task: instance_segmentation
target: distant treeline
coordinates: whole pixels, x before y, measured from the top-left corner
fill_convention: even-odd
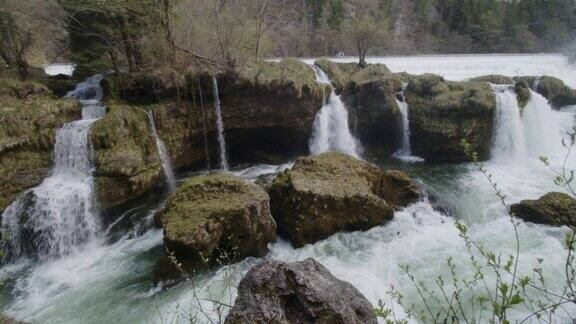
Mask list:
[[[576,1],[570,0],[208,0],[0,0],[0,59],[5,65],[18,66],[19,71],[26,72],[24,65],[40,61],[71,60],[80,64],[79,72],[87,73],[104,69],[127,69],[131,71],[154,71],[166,74],[166,68],[211,68],[235,70],[269,57],[304,56],[331,56],[337,53],[359,56],[361,66],[366,55],[424,54],[441,53],[544,52],[575,51],[576,25]]]

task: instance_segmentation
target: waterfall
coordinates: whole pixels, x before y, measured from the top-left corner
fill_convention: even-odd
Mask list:
[[[316,65],[312,65],[314,72],[315,72],[316,82],[322,84],[331,84],[331,81],[327,74]]]
[[[549,104],[546,98],[532,90],[530,98],[526,106],[522,110],[518,105],[516,96],[511,86],[492,86],[497,102],[493,144],[491,153],[494,160],[504,160],[530,158],[534,159],[542,155],[549,156],[558,156],[563,153],[562,140],[573,121],[565,113],[554,110]]]
[[[572,122],[572,118],[564,113],[554,110],[550,105],[545,97],[535,91],[531,91],[531,96],[526,106],[523,110],[522,117],[525,138],[528,145],[527,150],[530,157],[537,157],[542,155],[551,156],[562,155],[564,151],[562,144],[562,138],[566,136],[566,132],[571,128]]]
[[[216,117],[216,123],[218,134],[219,149],[221,165],[221,169],[224,171],[228,171],[229,167],[228,167],[226,147],[225,139],[224,134],[224,127],[221,114],[221,104],[220,100],[219,95],[218,85],[216,77],[213,77],[213,85],[215,105]]]
[[[83,104],[82,119],[63,125],[56,133],[54,151],[54,167],[49,176],[38,186],[28,191],[15,200],[2,214],[2,232],[6,234],[4,243],[5,259],[11,260],[24,256],[46,259],[69,254],[95,237],[101,228],[97,208],[93,196],[93,166],[90,160],[90,149],[89,132],[92,125],[105,114],[105,107],[96,104],[103,97],[99,84],[102,76],[95,76],[78,85],[68,96],[80,99]]]
[[[322,107],[316,116],[314,121],[312,137],[310,141],[309,147],[311,155],[316,155],[331,151],[337,151],[345,153],[355,157],[360,158],[361,154],[358,142],[351,133],[349,127],[348,112],[340,97],[333,90],[329,97],[328,102],[324,103]],[[330,80],[326,74],[317,66],[313,66],[317,78],[317,82],[323,84],[330,84]]]
[[[176,182],[171,162],[163,141],[158,136],[153,113],[150,109],[146,111],[147,114],[152,135],[155,140],[163,171],[168,192],[173,192],[176,187]]]
[[[400,125],[399,129],[401,130],[400,143],[400,149],[392,155],[392,156],[405,162],[423,162],[424,159],[412,155],[410,139],[411,133],[410,134],[409,117],[409,107],[406,101],[404,93],[407,84],[403,84],[403,90],[398,94],[402,100],[397,97],[395,99],[398,107],[401,114]]]
[[[521,110],[517,101],[516,95],[510,86],[499,86],[493,85],[493,91],[496,97],[496,107],[493,142],[491,154],[493,159],[498,160],[523,158],[526,154],[526,147],[524,135],[523,123],[521,117]]]

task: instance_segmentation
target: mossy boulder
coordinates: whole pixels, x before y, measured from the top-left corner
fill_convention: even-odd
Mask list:
[[[261,257],[268,251],[267,244],[276,239],[276,225],[270,213],[269,197],[263,189],[242,178],[224,173],[192,178],[179,187],[177,191],[168,199],[165,209],[157,215],[156,221],[164,230],[164,245],[188,271],[242,259],[251,256]],[[171,269],[169,263],[164,258],[156,268],[157,280],[175,275]]]
[[[39,80],[24,81],[8,76],[0,77],[0,213],[22,192],[39,184],[49,173],[53,164],[52,152],[55,140],[55,132],[64,124],[81,118],[81,107],[78,101],[71,99],[57,99]]]
[[[356,63],[335,63],[324,59],[314,62],[330,76],[337,92],[341,94],[343,100],[348,108],[350,120],[350,127],[357,138],[367,147],[387,148],[395,151],[398,141],[398,127],[401,117],[396,101],[395,95],[402,90],[404,75],[391,73],[389,69],[383,64],[368,64],[364,69],[359,69]]]
[[[108,210],[128,202],[161,184],[162,176],[161,164],[156,145],[155,140],[151,134],[147,115],[143,108],[135,107],[111,102],[107,104],[108,112],[106,116],[94,123],[90,135],[94,151],[96,195],[101,208]]]
[[[511,212],[516,216],[533,223],[546,224],[556,226],[560,226],[564,225],[569,226],[576,226],[576,199],[565,193],[551,192],[535,200],[524,200],[511,206]]]
[[[341,153],[332,152],[313,157],[300,157],[292,168],[279,174],[269,188],[272,214],[278,224],[279,232],[291,240],[294,246],[298,247],[324,239],[340,231],[366,230],[393,219],[394,207],[404,206],[418,199],[419,195],[417,188],[407,176],[399,171],[384,172],[375,166]]]
[[[559,108],[570,105],[576,105],[576,90],[572,89],[564,84],[564,82],[560,79],[548,76],[544,76],[540,78],[539,77],[537,85],[534,90],[546,97],[549,101],[554,107]]]
[[[470,161],[464,150],[460,142],[464,139],[469,143],[480,159],[487,159],[489,155],[493,126],[496,100],[489,84],[485,82],[466,81],[462,82],[453,82],[445,81],[442,77],[429,74],[412,77],[405,92],[405,97],[409,105],[410,113],[410,123],[412,150],[415,155],[422,157],[431,162],[455,162]]]
[[[224,323],[229,324],[260,323],[319,323],[323,324],[340,323],[377,323],[371,304],[356,288],[349,283],[336,278],[322,265],[313,259],[309,258],[302,261],[287,263],[271,260],[264,261],[250,269],[239,285],[237,298]]]

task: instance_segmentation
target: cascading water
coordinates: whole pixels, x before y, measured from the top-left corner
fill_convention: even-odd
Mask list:
[[[493,143],[491,154],[494,160],[503,160],[523,158],[526,153],[526,147],[524,135],[524,131],[521,116],[521,111],[514,90],[509,86],[497,86],[493,85],[493,91],[496,97],[496,110]]]
[[[338,278],[351,282],[374,306],[381,299],[389,305],[386,293],[392,286],[404,295],[404,300],[424,309],[417,290],[399,265],[408,265],[415,278],[433,288],[438,277],[451,278],[450,270],[445,261],[450,257],[460,278],[471,278],[474,274],[464,240],[454,225],[454,218],[465,222],[473,239],[487,249],[504,256],[515,255],[514,237],[508,216],[484,176],[469,165],[401,165],[415,178],[422,182],[438,198],[433,207],[426,199],[395,212],[394,220],[364,232],[341,232],[325,240],[297,249],[282,239],[269,245],[270,253],[265,257],[288,262],[312,257],[323,264]],[[259,262],[259,258],[249,258],[196,277],[166,290],[150,287],[150,276],[162,250],[162,230],[150,229],[141,236],[130,234],[111,244],[89,244],[79,252],[62,258],[33,263],[32,269],[16,270],[19,262],[3,267],[0,276],[7,284],[0,288],[3,314],[26,322],[53,323],[108,322],[120,323],[163,322],[188,322],[192,316],[200,323],[213,323],[222,320],[221,307],[216,307],[207,300],[218,300],[225,304],[232,304],[237,293],[234,287],[250,267]],[[552,177],[537,160],[536,149],[530,134],[539,134],[548,139],[555,152],[561,143],[552,144],[555,134],[572,126],[576,111],[564,112],[553,111],[535,95],[520,114],[502,118],[499,126],[494,126],[494,135],[514,123],[519,122],[522,136],[510,136],[515,140],[524,141],[525,159],[504,161],[509,155],[503,149],[498,157],[494,142],[492,159],[485,164],[511,203],[538,197],[547,192],[557,190]],[[542,267],[548,288],[560,292],[564,281],[565,249],[562,243],[566,229],[521,222],[517,227],[521,242],[519,273],[531,276],[533,267]],[[478,64],[490,65],[501,56],[468,58],[464,56],[455,63],[442,57],[422,58],[415,63],[409,58],[395,70],[405,71],[444,72],[459,80],[474,74],[489,74],[477,69],[467,69]],[[533,75],[513,58],[495,66],[498,73],[503,66],[513,75]],[[262,174],[282,170],[284,166],[261,166],[236,173],[253,180]],[[576,314],[572,303],[550,321],[556,323],[573,323],[569,316]],[[520,306],[510,310],[509,322],[522,322],[531,312]],[[152,219],[155,208],[140,205],[138,218]],[[532,117],[541,114],[562,121],[552,127]],[[484,277],[490,283],[496,282],[493,273],[487,268]],[[540,68],[542,64],[537,55],[532,66]],[[386,159],[385,167],[400,165]],[[392,304],[396,312],[401,316],[402,307]],[[537,300],[542,296],[537,292],[529,296]],[[499,106],[495,114],[496,119],[503,113]],[[510,107],[517,106],[516,100],[511,98]],[[514,94],[495,93],[503,98]],[[444,214],[441,210],[449,210],[451,217]],[[545,258],[540,265],[537,258]]]
[[[227,160],[227,155],[225,139],[224,134],[224,125],[222,120],[221,111],[221,104],[219,94],[218,85],[216,77],[213,77],[213,85],[215,105],[216,117],[216,124],[218,133],[219,151],[220,155],[221,169],[224,171],[228,171],[229,168]]]
[[[95,76],[78,85],[68,96],[78,98],[84,104],[82,113],[83,119],[66,124],[56,132],[54,152],[54,167],[50,175],[38,186],[18,198],[2,215],[2,231],[8,234],[5,244],[6,258],[11,260],[24,256],[46,259],[69,254],[96,236],[101,226],[93,196],[93,167],[90,160],[90,151],[89,132],[92,124],[105,114],[105,108],[97,104],[102,94],[99,84],[102,76]]]
[[[421,162],[425,160],[423,159],[412,155],[410,139],[411,133],[410,134],[409,117],[409,107],[404,94],[404,91],[407,85],[408,84],[403,84],[403,90],[398,94],[402,100],[396,97],[396,103],[400,111],[401,115],[401,123],[400,128],[402,133],[400,137],[400,149],[392,155],[397,158],[405,162]]]
[[[323,104],[322,108],[315,117],[312,137],[310,141],[310,154],[316,155],[331,151],[337,151],[345,153],[360,159],[361,155],[359,144],[350,131],[348,117],[348,112],[340,97],[333,90],[330,95],[327,103]],[[328,77],[318,66],[313,66],[318,83],[325,84],[331,84]]]
[[[176,182],[171,162],[163,141],[158,136],[153,113],[151,110],[147,110],[147,114],[152,135],[154,138],[156,143],[157,149],[160,159],[162,168],[165,178],[165,182],[168,192],[174,191],[176,187]]]

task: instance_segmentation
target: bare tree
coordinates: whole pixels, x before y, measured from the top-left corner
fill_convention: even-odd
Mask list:
[[[384,17],[379,17],[377,9],[378,2],[373,0],[353,0],[350,4],[350,16],[347,22],[345,32],[346,36],[354,43],[359,57],[359,67],[362,68],[366,66],[366,56],[369,49],[378,43],[383,41],[387,33],[386,33],[384,21]]]

